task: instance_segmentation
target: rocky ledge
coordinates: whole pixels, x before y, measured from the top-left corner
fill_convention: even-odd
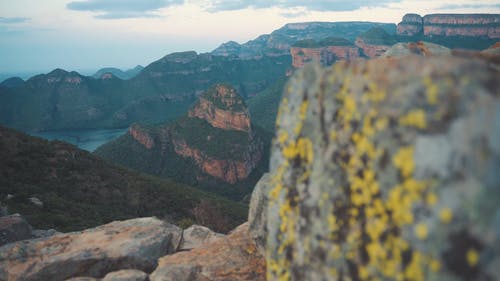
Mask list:
[[[202,280],[265,280],[265,264],[262,254],[256,250],[256,245],[248,234],[248,224],[243,224],[228,235],[217,234],[205,227],[194,225],[184,230],[155,218],[140,218],[124,221],[117,221],[99,227],[78,232],[59,234],[47,238],[17,241],[0,247],[0,279],[5,281],[18,280],[55,281],[59,280],[86,281],[117,281]],[[22,239],[27,237],[17,236]]]
[[[416,14],[408,14],[403,17],[402,22],[398,23],[397,30],[398,35],[409,36],[423,35],[426,36],[457,36],[480,37],[485,37],[493,39],[500,38],[500,14],[432,14],[422,17]]]
[[[202,95],[199,98],[197,102],[189,112],[188,115],[190,117],[204,119],[214,127],[226,130],[237,130],[251,133],[251,124],[249,111],[242,97],[238,95],[233,87],[221,84],[217,84],[209,89]]]

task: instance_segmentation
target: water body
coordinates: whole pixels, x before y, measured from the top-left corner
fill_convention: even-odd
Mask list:
[[[98,147],[103,144],[112,140],[124,134],[127,130],[127,128],[122,129],[96,129],[74,130],[51,131],[37,132],[29,132],[30,135],[40,137],[49,140],[58,140],[66,142],[73,144],[77,146],[81,149],[86,150],[92,152]]]

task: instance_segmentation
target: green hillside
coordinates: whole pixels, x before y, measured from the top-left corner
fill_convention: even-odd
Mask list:
[[[194,207],[204,206],[206,213],[210,218],[208,225],[218,231],[227,231],[246,220],[247,206],[233,202],[168,179],[161,179],[136,172],[111,164],[94,155],[66,143],[55,141],[49,142],[45,140],[29,136],[5,127],[0,127],[0,205],[6,205],[10,213],[21,212],[34,227],[43,229],[52,228],[62,231],[70,231],[79,230],[103,224],[115,220],[154,215],[177,224],[185,225],[201,219],[193,214]],[[43,207],[39,207],[30,202],[29,197],[35,197],[43,201]],[[9,194],[14,196],[7,200]]]

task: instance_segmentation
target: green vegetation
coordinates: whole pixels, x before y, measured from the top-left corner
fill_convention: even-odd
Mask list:
[[[354,44],[348,40],[341,38],[333,37],[329,37],[322,40],[318,41],[317,41],[313,39],[308,39],[300,40],[295,43],[292,45],[293,47],[308,48],[318,48],[330,46],[353,46]]]
[[[459,49],[482,50],[486,49],[491,46],[497,42],[493,39],[473,37],[457,36],[415,36],[411,37],[403,36],[399,36],[397,41],[404,42],[411,42],[424,41],[434,43],[452,49]]]
[[[15,87],[0,87],[0,123],[13,128],[33,131],[94,128],[124,128],[135,122],[158,124],[173,120],[183,115],[196,98],[196,94],[207,89],[215,83],[226,82],[234,86],[244,98],[261,91],[275,82],[276,78],[283,74],[291,64],[291,57],[287,55],[275,57],[263,57],[259,59],[238,60],[191,52],[173,54],[152,63],[142,70],[140,74],[129,80],[111,79],[97,79],[61,70],[57,70],[45,75],[38,75]]]
[[[217,107],[224,110],[239,111],[243,111],[246,107],[245,102],[241,96],[236,93],[236,89],[230,85],[226,83],[219,83],[211,87],[207,90],[205,92],[201,97],[213,103]],[[234,91],[235,95],[232,99],[236,101],[233,104],[229,105],[223,102],[223,100],[218,96],[217,87],[220,86],[225,87],[229,91]]]
[[[247,101],[249,109],[252,122],[257,125],[261,127],[270,133],[273,133],[275,129],[275,122],[278,109],[280,103],[283,90],[285,85],[289,78],[284,75],[279,79],[272,85],[264,90],[254,97]]]
[[[390,35],[383,29],[379,27],[374,27],[363,33],[361,33],[359,37],[366,43],[368,44],[377,45],[392,45],[398,42],[395,40],[394,36]]]
[[[205,153],[207,156],[211,156],[220,159],[226,159],[243,160],[246,152],[245,148],[252,144],[252,140],[249,134],[246,132],[234,130],[225,130],[212,127],[208,122],[203,119],[183,117],[176,122],[171,126],[173,138],[185,140],[190,147],[198,149]]]
[[[184,184],[177,183],[169,179],[161,179],[129,170],[109,163],[94,155],[66,143],[55,141],[51,142],[26,135],[0,126],[0,201],[12,213],[19,212],[36,228],[54,228],[61,231],[74,231],[103,224],[115,220],[146,216],[157,216],[174,223],[200,222],[201,220],[215,223],[207,227],[214,227],[216,231],[227,231],[246,220],[247,206],[193,188]],[[213,206],[211,213],[214,217],[212,221],[194,214],[195,209],[208,205]],[[44,203],[43,207],[37,207],[29,201],[29,197],[37,197]],[[14,195],[12,199],[6,199],[8,194]]]

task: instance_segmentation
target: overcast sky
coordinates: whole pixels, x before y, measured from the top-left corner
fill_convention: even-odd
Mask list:
[[[57,67],[86,72],[94,71],[102,67],[112,66],[122,68],[131,68],[138,64],[145,65],[171,52],[189,50],[200,52],[210,51],[222,43],[231,40],[243,43],[256,37],[261,34],[269,33],[289,22],[320,21],[373,21],[398,23],[404,14],[411,12],[423,15],[433,13],[500,13],[500,0],[477,1],[447,0],[311,0],[307,1],[289,0],[118,0],[0,0],[0,73],[39,72],[48,72]]]

